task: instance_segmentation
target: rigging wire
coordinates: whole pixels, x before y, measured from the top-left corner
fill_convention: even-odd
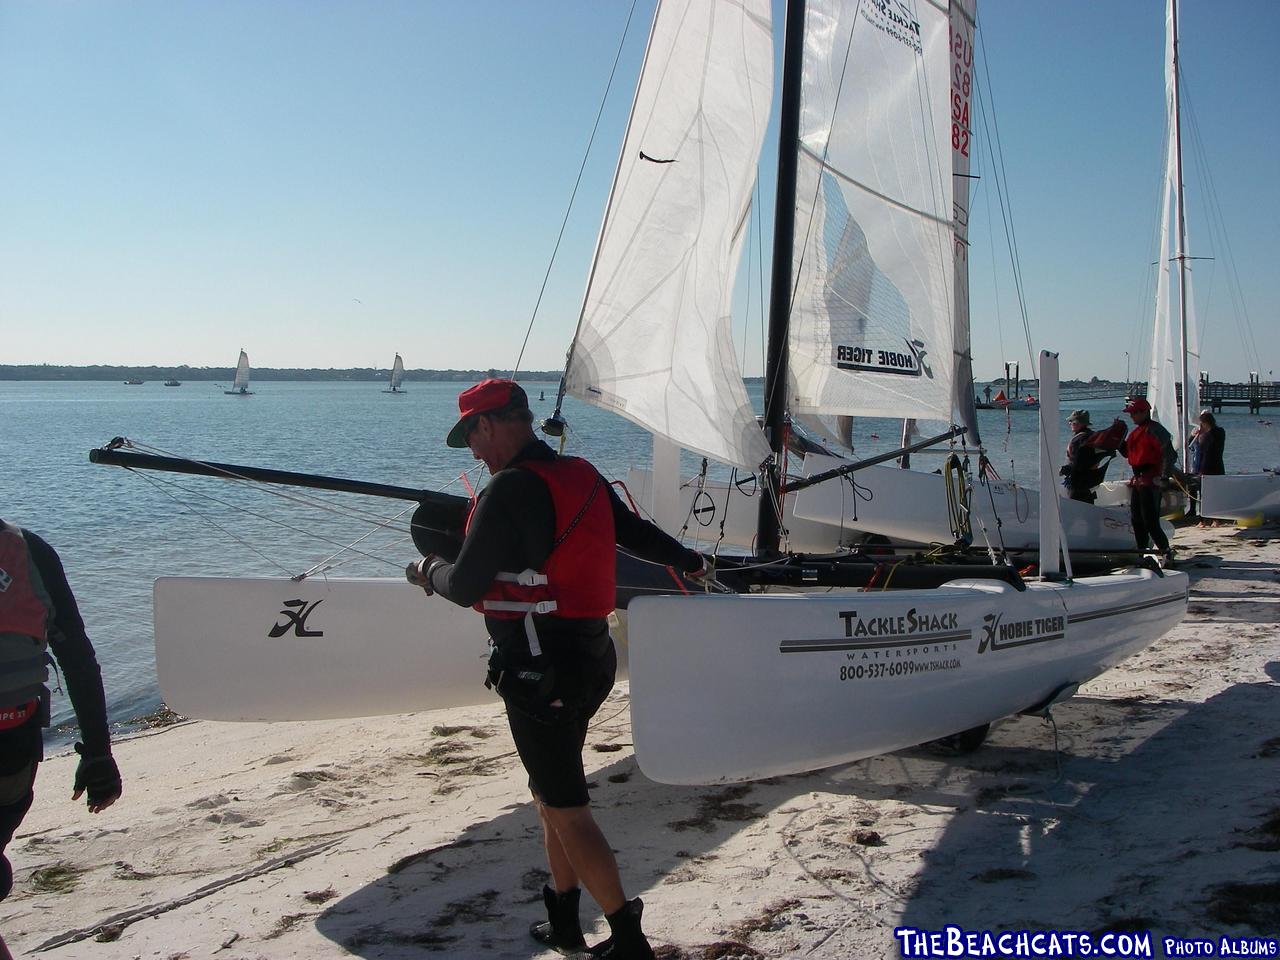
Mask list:
[[[196,489],[179,481],[164,479],[144,475],[143,478],[154,485],[174,487],[255,518],[281,527],[299,535],[345,549],[375,561],[399,568],[403,565],[400,560],[392,560],[385,557],[358,550],[344,543],[245,507]],[[285,569],[281,564],[251,546],[210,519],[202,516],[205,520],[224,532],[240,543],[281,569]],[[131,473],[141,473],[130,467],[126,467]],[[294,577],[293,573],[286,570],[287,575]]]
[[[407,535],[381,546],[386,549],[405,542],[410,528],[392,527],[393,523],[414,507],[405,509],[390,519],[349,507],[338,507],[324,499],[263,485],[230,471],[190,457],[184,457],[156,446],[126,439],[121,446],[178,459],[213,470],[224,479],[238,481],[265,495],[277,497],[293,504],[325,512],[337,517],[374,524],[374,529],[354,541],[361,543],[380,528]],[[282,527],[296,533],[340,548],[337,552],[296,578],[300,579],[311,575],[344,552],[352,552],[376,561],[399,567],[400,561],[354,549],[354,545],[319,535],[206,493],[179,481],[161,479],[132,468],[125,468],[156,486],[177,502],[183,503],[163,488],[170,486],[209,500],[244,514]],[[282,570],[282,566],[205,515],[187,506],[190,511]],[[459,480],[452,480],[441,489],[447,489]],[[296,576],[291,571],[284,570],[290,577]],[[480,464],[471,469],[480,470]]]
[[[1005,167],[995,108],[994,93],[989,74],[989,60],[985,47],[985,37],[982,31],[975,31],[982,46],[982,58],[990,105],[990,110],[983,113],[988,142],[992,145],[993,173],[1010,255],[1012,271],[1031,370],[1037,370],[1021,269],[1011,207],[1011,199],[1008,195],[1008,179]]]
[[[1204,203],[1210,241],[1214,239],[1216,231],[1225,250],[1226,270],[1228,293],[1232,300],[1242,345],[1253,368],[1261,372],[1262,366],[1260,354],[1245,301],[1234,255],[1231,246],[1206,149],[1185,80],[1180,73],[1181,89],[1194,151],[1197,161],[1197,171],[1202,179]]]
[[[616,73],[629,31],[637,0],[632,1],[606,85],[579,169],[542,282],[516,362],[511,374],[511,379],[515,379],[531,334],[564,233],[575,201]]]

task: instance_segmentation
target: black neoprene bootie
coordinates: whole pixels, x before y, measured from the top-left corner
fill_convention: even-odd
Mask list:
[[[530,934],[534,940],[545,946],[567,953],[581,951],[586,945],[579,919],[580,888],[576,887],[564,892],[557,892],[544,884],[543,897],[549,920],[536,922],[530,926]]]
[[[611,930],[609,938],[589,950],[586,956],[600,960],[653,960],[655,954],[641,929],[643,902],[639,897],[626,902],[616,913],[605,916]]]

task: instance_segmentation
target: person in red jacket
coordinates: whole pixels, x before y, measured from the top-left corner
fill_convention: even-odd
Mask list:
[[[560,456],[534,434],[525,390],[511,380],[489,379],[460,393],[459,418],[446,440],[450,447],[466,447],[491,470],[491,480],[473,504],[460,545],[445,535],[431,539],[429,554],[406,569],[409,582],[482,613],[493,645],[487,681],[504,699],[510,729],[541,819],[552,884],[543,890],[548,920],[533,924],[529,933],[540,943],[566,952],[586,949],[579,919],[580,883],[605,912],[611,935],[584,955],[618,960],[650,960],[654,954],[640,927],[642,901],[626,899],[613,851],[591,814],[582,757],[589,722],[612,689],[617,659],[606,619],[615,606],[617,545],[645,559],[700,576],[707,570],[704,558],[626,508],[595,468],[583,459]]]
[[[1150,417],[1151,406],[1144,398],[1132,398],[1123,409],[1130,415],[1134,425],[1120,448],[1132,468],[1133,475],[1129,482],[1130,494],[1131,520],[1139,552],[1146,552],[1150,542],[1154,544],[1166,563],[1173,562],[1173,552],[1160,524],[1160,502],[1163,478],[1169,468],[1168,447],[1168,431]]]

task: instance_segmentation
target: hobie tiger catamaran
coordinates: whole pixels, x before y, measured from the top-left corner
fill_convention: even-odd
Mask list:
[[[675,486],[662,484],[663,447],[683,447],[766,477],[757,536],[758,563],[805,568],[805,559],[778,554],[786,411],[817,416],[859,412],[872,402],[872,372],[899,384],[881,415],[948,417],[958,394],[973,404],[966,362],[951,366],[950,354],[967,355],[967,322],[956,319],[957,277],[953,151],[968,141],[967,113],[952,114],[957,97],[968,103],[973,4],[898,4],[789,3],[785,36],[779,164],[763,435],[755,426],[730,339],[728,302],[768,107],[764,92],[772,74],[767,1],[744,4],[660,3],[565,380],[575,396],[633,419],[655,434],[655,504]],[[636,598],[628,609],[633,730],[640,767],[659,781],[689,783],[757,778],[838,763],[940,737],[1051,702],[1168,630],[1185,612],[1186,577],[1143,570],[1075,580],[1058,578],[1058,497],[1045,497],[1038,530],[1046,579],[1026,584],[989,578],[991,568],[937,583],[936,589],[842,591],[840,562],[809,566],[807,591]],[[1042,356],[1043,461],[1056,451],[1056,357]],[[867,321],[874,314],[893,322],[876,333]]]
[[[925,562],[837,554],[800,556],[780,549],[787,482],[782,467],[787,408],[801,376],[788,361],[794,275],[801,271],[815,203],[838,203],[827,190],[851,168],[831,165],[827,130],[835,117],[886,138],[864,163],[889,164],[901,138],[945,145],[934,167],[902,168],[906,221],[863,220],[850,204],[847,222],[813,228],[834,243],[859,231],[864,277],[880,298],[894,301],[903,332],[928,315],[949,331],[954,287],[951,156],[951,49],[969,49],[973,6],[919,3],[909,18],[900,4],[791,3],[787,17],[765,428],[755,422],[730,336],[729,304],[771,98],[773,59],[769,0],[661,0],[655,18],[562,389],[639,423],[655,436],[654,498],[660,515],[678,501],[675,467],[682,447],[763,478],[754,557],[720,557],[721,591],[701,594],[650,579],[642,596],[630,588],[643,579],[619,556],[619,607],[628,604],[632,715],[637,757],[646,775],[670,783],[711,783],[810,770],[977,728],[1008,714],[1045,707],[1170,629],[1185,612],[1187,576],[1139,568],[1073,580],[1068,553],[1062,576],[1055,497],[1039,519],[1043,579],[1026,583],[1009,564],[962,552]],[[165,578],[156,584],[157,666],[162,689],[174,710],[228,719],[299,718],[395,712],[483,700],[478,681],[484,646],[468,612],[398,581]],[[887,341],[870,345],[872,362],[908,370],[950,353],[954,340],[913,347],[914,335],[898,350]],[[291,482],[283,476],[218,464],[145,464],[111,449],[92,454],[102,462]],[[442,495],[311,477],[314,484],[423,501],[419,513],[461,508]],[[1056,355],[1042,356],[1043,459],[1056,449]],[[955,377],[942,362],[924,391],[937,403],[950,404]],[[799,355],[816,393],[825,381],[817,355]],[[902,125],[882,132],[871,118],[893,114]],[[826,360],[834,372],[847,356],[834,344]],[[863,115],[844,111],[861,96]]]

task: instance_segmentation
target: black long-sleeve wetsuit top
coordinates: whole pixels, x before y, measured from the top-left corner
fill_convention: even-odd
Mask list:
[[[459,605],[470,606],[481,600],[499,571],[543,570],[555,538],[555,515],[551,493],[542,478],[517,466],[527,460],[557,460],[557,454],[544,442],[535,438],[522,449],[507,467],[495,474],[480,495],[465,542],[441,540],[435,552],[444,562],[431,564],[431,585],[436,592]],[[673,566],[684,572],[694,572],[702,565],[702,555],[681,545],[677,540],[626,507],[611,486],[607,486],[618,545],[642,559]],[[597,633],[605,629],[603,620],[575,621],[551,614],[536,616],[541,634],[544,625],[554,631]],[[485,616],[490,635],[499,644],[507,637],[524,638],[522,621]]]
[[[49,648],[56,660],[78,721],[86,755],[98,755],[108,752],[110,745],[106,707],[100,667],[57,552],[39,536],[24,528],[23,533],[34,565],[54,608],[48,631]]]

